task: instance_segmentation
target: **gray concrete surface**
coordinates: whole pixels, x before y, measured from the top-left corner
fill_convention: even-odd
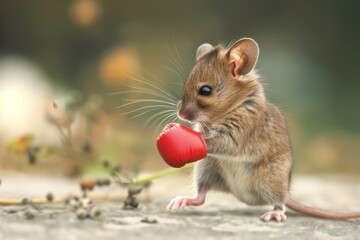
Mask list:
[[[79,220],[73,212],[63,210],[67,208],[61,205],[54,205],[41,207],[43,214],[29,220],[23,214],[30,208],[26,206],[15,206],[0,207],[0,239],[20,240],[25,239],[41,239],[67,240],[90,239],[186,239],[196,237],[203,239],[324,239],[329,240],[360,239],[360,220],[342,221],[337,221],[317,219],[289,212],[287,221],[283,223],[272,222],[266,223],[260,221],[259,216],[269,207],[249,207],[239,202],[231,196],[217,193],[210,194],[205,205],[200,207],[192,207],[178,213],[168,213],[165,208],[169,200],[178,194],[187,195],[192,193],[192,189],[189,179],[181,175],[177,175],[158,180],[151,189],[152,201],[141,203],[140,208],[135,210],[122,210],[122,203],[104,202],[96,205],[103,211],[101,216],[93,219]],[[329,176],[318,177],[310,176],[295,176],[293,183],[293,195],[297,200],[315,207],[336,211],[360,211],[360,178],[356,178]],[[77,191],[76,182],[57,178],[26,176],[26,175],[14,177],[10,175],[1,177],[3,181],[0,191],[0,197],[23,196],[33,197],[45,195],[49,190],[59,195]],[[158,221],[156,223],[145,223],[141,221],[145,218]]]

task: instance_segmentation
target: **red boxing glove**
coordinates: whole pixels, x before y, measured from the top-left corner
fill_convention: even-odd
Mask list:
[[[206,144],[201,134],[185,126],[181,125],[177,123],[170,123],[165,127],[163,131],[160,135],[157,140],[157,147],[160,154],[167,164],[173,167],[179,168],[183,166],[187,163],[193,162],[200,159],[206,157],[207,153],[207,149]]]

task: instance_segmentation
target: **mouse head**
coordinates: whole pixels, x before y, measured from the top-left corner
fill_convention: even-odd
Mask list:
[[[188,77],[185,83],[181,99],[178,103],[178,116],[186,121],[210,124],[215,123],[228,113],[245,101],[247,97],[253,93],[259,85],[257,79],[250,74],[256,63],[258,58],[259,50],[257,43],[253,40],[248,38],[244,38],[237,41],[227,49],[220,45],[215,47],[209,44],[202,44],[198,49],[196,55],[196,63]]]

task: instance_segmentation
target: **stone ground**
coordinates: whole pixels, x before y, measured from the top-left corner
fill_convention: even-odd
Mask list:
[[[26,239],[33,239],[40,240],[44,239],[63,240],[92,239],[188,239],[193,236],[202,239],[322,239],[330,240],[360,239],[360,220],[342,221],[325,220],[312,218],[289,212],[287,221],[283,223],[272,222],[266,223],[260,221],[259,217],[268,207],[249,207],[239,202],[231,196],[214,192],[208,196],[207,202],[204,206],[189,208],[178,213],[169,213],[164,209],[170,199],[178,194],[184,195],[192,193],[192,188],[187,176],[178,175],[161,179],[154,183],[150,191],[151,201],[141,203],[140,208],[135,210],[122,210],[122,203],[110,202],[97,203],[102,212],[101,216],[93,219],[79,220],[72,211],[63,211],[69,208],[62,205],[53,205],[40,207],[44,214],[28,220],[24,214],[28,206],[6,206],[0,207],[0,240],[5,239],[17,240]],[[332,176],[295,176],[293,182],[293,194],[294,198],[309,205],[334,211],[360,211],[360,178],[355,178]],[[49,190],[60,196],[78,192],[77,182],[65,179],[22,175],[2,175],[2,184],[0,188],[0,198],[11,197],[34,197],[45,196]],[[142,222],[146,217],[150,222],[155,219],[157,223],[150,223]],[[49,214],[45,213],[61,211],[63,213]]]

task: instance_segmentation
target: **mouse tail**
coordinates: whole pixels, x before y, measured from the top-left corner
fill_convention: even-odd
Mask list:
[[[355,218],[360,218],[360,212],[350,213],[335,213],[306,206],[292,199],[288,199],[285,204],[286,207],[296,212],[308,215],[315,217],[327,219],[341,220],[345,220]]]

